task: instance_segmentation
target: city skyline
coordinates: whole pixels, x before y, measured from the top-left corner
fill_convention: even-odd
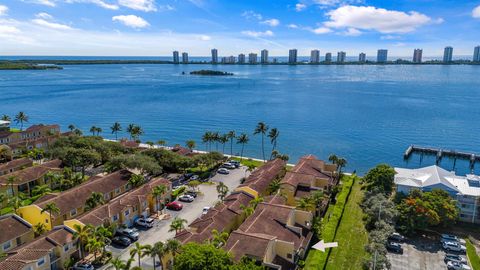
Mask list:
[[[273,4],[249,0],[237,4],[225,1],[191,0],[187,1],[161,0],[29,0],[21,1],[7,0],[0,3],[0,37],[3,43],[1,55],[42,55],[159,56],[171,55],[171,47],[175,47],[179,52],[188,51],[191,56],[209,56],[211,48],[223,48],[224,55],[237,55],[242,51],[253,51],[257,48],[268,48],[270,56],[278,56],[290,48],[296,48],[299,55],[309,56],[312,49],[320,48],[324,51],[345,51],[349,55],[357,55],[362,52],[371,55],[376,54],[378,48],[388,48],[391,56],[410,56],[414,48],[423,48],[423,57],[442,56],[444,46],[455,47],[455,55],[471,55],[471,48],[479,44],[480,1],[465,3],[438,1],[433,5],[425,1],[387,3],[383,1],[312,1],[308,0],[290,1],[277,1]]]

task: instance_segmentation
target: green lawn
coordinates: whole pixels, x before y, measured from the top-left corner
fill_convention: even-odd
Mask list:
[[[364,259],[368,258],[368,255],[364,248],[368,241],[368,235],[363,222],[363,212],[359,205],[362,201],[363,195],[359,181],[356,181],[353,187],[347,203],[345,209],[341,222],[336,235],[335,242],[338,242],[339,247],[332,249],[328,260],[326,269],[362,269]]]
[[[466,245],[468,258],[473,269],[474,270],[480,270],[480,258],[476,251],[476,250],[475,246],[471,243],[471,241],[467,239],[467,241]]]
[[[255,167],[259,167],[263,165],[264,163],[261,161],[253,160],[251,159],[247,159],[243,158],[241,162],[241,164],[245,166],[254,165]],[[235,160],[240,161],[240,158],[234,157],[234,158],[231,159]]]

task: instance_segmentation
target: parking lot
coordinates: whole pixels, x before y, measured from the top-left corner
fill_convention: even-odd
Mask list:
[[[180,211],[163,210],[163,211],[171,216],[168,220],[156,220],[153,228],[146,230],[140,230],[139,243],[143,245],[149,244],[152,245],[159,241],[165,241],[175,236],[175,232],[169,232],[170,224],[174,217],[179,217],[185,219],[190,223],[201,215],[202,211],[205,206],[213,206],[218,199],[218,195],[216,189],[216,185],[207,183],[199,186],[200,192],[201,192],[194,201],[190,203],[182,202],[184,208]],[[210,180],[213,182],[223,182],[229,189],[231,191],[239,185],[242,178],[249,175],[245,167],[241,167],[241,168],[230,170],[230,174],[226,175],[217,174]],[[128,260],[130,256],[129,252],[130,248],[121,249],[110,246],[107,248],[112,252],[114,257],[120,256],[124,260]],[[153,261],[147,257],[142,260],[142,268],[147,269],[153,269]],[[131,264],[136,265],[137,263]]]
[[[445,253],[442,248],[438,237],[429,237],[423,236],[409,239],[404,243],[402,245],[404,252],[401,254],[388,253],[388,257],[392,267],[390,268],[393,270],[437,270],[448,269],[444,261]]]

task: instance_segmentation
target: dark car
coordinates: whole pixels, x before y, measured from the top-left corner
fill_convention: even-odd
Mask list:
[[[398,233],[394,233],[388,237],[388,240],[398,242],[403,242],[405,241],[405,237]]]
[[[196,198],[198,194],[197,193],[197,192],[192,191],[188,191],[184,194],[189,195],[195,198]]]
[[[133,229],[127,228],[125,229],[121,229],[117,230],[117,234],[120,236],[124,236],[128,238],[132,241],[137,241],[139,237],[139,235],[138,231]]]
[[[79,262],[75,264],[72,269],[75,270],[93,270],[95,269],[93,265],[88,263],[83,262]]]
[[[124,247],[128,247],[131,243],[131,241],[128,237],[124,236],[117,236],[112,239],[112,244],[118,246]]]
[[[400,254],[403,254],[403,249],[399,243],[389,241],[386,245],[386,248],[388,251]]]
[[[183,206],[182,204],[176,201],[172,202],[171,202],[166,205],[166,207],[167,209],[179,211],[182,210]]]
[[[456,254],[446,254],[444,260],[445,263],[448,263],[450,261],[458,262],[466,264],[467,262],[466,258]]]
[[[228,162],[232,164],[237,168],[239,168],[241,164],[240,163],[240,162],[236,160],[232,160]]]

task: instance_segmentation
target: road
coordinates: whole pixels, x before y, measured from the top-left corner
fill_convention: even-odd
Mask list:
[[[190,203],[182,203],[184,207],[181,211],[176,211],[164,210],[172,217],[168,220],[156,221],[154,227],[148,230],[140,230],[139,243],[142,245],[150,244],[151,245],[159,241],[165,241],[174,237],[176,232],[169,232],[169,226],[174,217],[179,217],[187,220],[189,224],[201,215],[202,211],[205,206],[214,206],[218,199],[218,194],[216,190],[216,185],[211,184],[203,184],[199,187],[201,194],[198,195],[194,202]],[[224,175],[218,174],[213,177],[211,181],[215,183],[222,182],[228,187],[231,192],[234,189],[239,185],[242,178],[249,175],[245,166],[238,169],[230,170],[230,175]],[[119,249],[111,246],[107,246],[107,250],[111,251],[114,257],[120,256],[121,260],[126,260],[130,259],[130,249],[133,245],[133,244],[129,248]],[[146,257],[141,260],[143,270],[144,269],[153,269],[153,259]],[[138,262],[133,262],[132,266],[138,265]],[[113,267],[108,268],[108,267],[103,267],[103,269],[113,269]]]

